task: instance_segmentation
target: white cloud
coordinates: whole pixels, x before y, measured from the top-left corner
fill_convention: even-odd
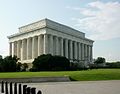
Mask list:
[[[74,20],[76,19],[77,23],[76,25],[85,30],[92,33],[91,34],[91,35],[88,37],[93,39],[96,40],[106,40],[120,37],[120,3],[118,2],[110,2],[104,3],[100,1],[95,1],[97,2],[92,2],[87,4],[85,8],[79,8],[77,7],[72,9],[77,10],[79,10],[80,14],[85,16],[84,17],[84,18],[75,18]]]

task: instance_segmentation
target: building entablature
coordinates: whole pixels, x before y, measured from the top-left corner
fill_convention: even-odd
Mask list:
[[[48,19],[45,19],[38,21],[31,24],[26,25],[19,28],[19,32],[30,32],[38,29],[45,28],[45,27],[50,28],[54,30],[59,30],[61,32],[66,33],[71,35],[80,37],[84,38],[85,37],[85,33],[79,31],[65,25],[60,24],[56,22],[52,21]]]

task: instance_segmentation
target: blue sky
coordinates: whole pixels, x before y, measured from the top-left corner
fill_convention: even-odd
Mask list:
[[[94,59],[100,56],[105,57],[107,61],[120,61],[120,0],[0,0],[0,54],[4,56],[8,55],[9,53],[8,47],[9,48],[7,36],[18,32],[18,28],[24,25],[40,20],[44,18],[48,18],[52,20],[56,21],[74,28],[83,32],[86,33],[86,37],[95,40],[93,50]]]

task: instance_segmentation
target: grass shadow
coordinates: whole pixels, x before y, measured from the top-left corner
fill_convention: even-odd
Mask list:
[[[70,81],[78,81],[73,78],[69,77]]]

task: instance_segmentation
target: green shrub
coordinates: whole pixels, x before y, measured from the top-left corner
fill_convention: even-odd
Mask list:
[[[37,59],[36,57],[32,63],[33,64],[33,68],[30,70],[44,71],[58,71],[69,70],[70,64],[69,60],[65,57],[59,56],[53,56],[49,54],[45,55],[44,54],[40,56],[37,57]]]

